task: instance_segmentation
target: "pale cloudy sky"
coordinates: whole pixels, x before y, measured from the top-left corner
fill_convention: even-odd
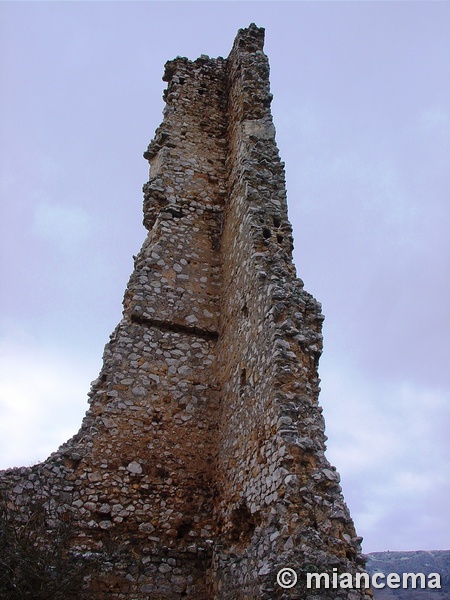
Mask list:
[[[78,430],[87,402],[90,381],[97,378],[104,344],[121,316],[121,299],[137,252],[144,239],[141,187],[149,173],[142,154],[161,120],[164,62],[176,56],[227,56],[238,28],[253,22],[266,28],[266,52],[270,58],[274,118],[281,155],[286,164],[290,217],[294,225],[296,266],[307,288],[323,303],[325,348],[320,366],[329,458],[341,472],[344,494],[367,552],[379,550],[450,549],[449,513],[450,295],[450,2],[0,2],[0,170],[1,217],[0,410],[0,467],[28,465],[42,459]]]

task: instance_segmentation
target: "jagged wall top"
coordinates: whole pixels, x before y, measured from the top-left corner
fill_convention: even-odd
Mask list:
[[[248,28],[239,29],[233,45],[232,52],[238,49],[244,49],[250,52],[262,51],[264,46],[265,29],[261,27],[257,27],[254,23],[251,23]]]
[[[251,23],[249,27],[244,29],[239,29],[231,51],[227,59],[221,57],[213,58],[203,54],[193,62],[185,57],[179,56],[165,63],[162,80],[168,83],[168,87],[164,92],[163,97],[167,104],[164,113],[166,117],[169,105],[178,98],[177,89],[180,84],[184,85],[186,78],[191,79],[193,72],[198,71],[200,75],[215,71],[217,76],[224,76],[227,80],[227,88],[231,88],[236,77],[240,77],[241,67],[245,70],[251,67],[252,75],[247,74],[243,79],[247,79],[247,85],[243,85],[241,90],[242,96],[240,103],[240,119],[257,119],[267,115],[272,98],[269,89],[269,68],[267,56],[263,53],[265,30]],[[167,142],[168,134],[159,128],[144,154],[144,158],[150,161]],[[255,87],[256,80],[261,78],[265,82]],[[259,60],[254,60],[259,53]]]

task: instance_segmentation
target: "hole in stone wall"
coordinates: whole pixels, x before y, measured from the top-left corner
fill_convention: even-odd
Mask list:
[[[245,303],[242,308],[242,312],[244,317],[248,317],[248,313],[249,315],[247,304]]]
[[[162,212],[170,213],[171,214],[173,218],[180,218],[184,215],[183,214],[182,210],[176,207],[170,206],[166,206]]]
[[[177,539],[181,539],[187,536],[191,529],[192,522],[190,519],[186,519],[181,523],[177,530]]]
[[[240,388],[241,394],[245,386],[247,381],[247,375],[246,368],[244,368],[241,370],[240,379]]]
[[[170,473],[165,467],[157,467],[158,476],[162,479],[166,479],[169,477]]]
[[[112,515],[110,514],[106,514],[96,510],[97,514],[101,515],[102,522],[103,521],[111,521],[112,519]]]
[[[281,234],[277,234],[277,242],[281,244],[283,241],[283,236]]]
[[[267,228],[263,228],[263,235],[264,239],[266,239],[270,238],[272,234],[271,230]]]
[[[246,504],[242,504],[238,508],[234,510],[231,516],[231,520],[230,537],[232,542],[249,543],[255,529],[258,524],[256,515],[252,515]]]
[[[274,227],[279,228],[281,224],[281,220],[279,218],[275,217],[273,217],[273,223]]]
[[[76,470],[81,460],[82,459],[75,459],[68,457],[69,458],[64,458],[64,464],[68,470]]]

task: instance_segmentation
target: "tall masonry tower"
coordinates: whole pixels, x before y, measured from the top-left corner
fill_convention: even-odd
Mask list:
[[[341,493],[338,474],[325,458],[324,423],[318,401],[318,362],[322,347],[320,304],[304,289],[292,263],[292,230],[288,221],[283,163],[279,159],[270,109],[269,66],[263,50],[264,30],[253,25],[239,31],[228,59],[203,56],[194,61],[179,57],[165,64],[164,120],[144,155],[150,165],[150,179],[144,186],[144,224],[148,231],[125,293],[123,317],[105,348],[103,367],[90,392],[90,407],[77,434],[40,465],[1,472],[0,479],[4,510],[18,523],[28,523],[39,506],[50,538],[39,540],[44,546],[57,537],[61,523],[71,524],[62,560],[89,564],[75,597],[94,600],[139,599],[244,600],[286,598],[325,600],[370,598],[370,592],[358,589],[308,589],[306,573],[358,573],[365,567],[358,538]],[[298,580],[292,588],[282,588],[276,575],[284,566],[295,570]]]

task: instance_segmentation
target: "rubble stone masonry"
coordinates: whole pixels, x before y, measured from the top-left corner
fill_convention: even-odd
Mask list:
[[[150,165],[150,179],[144,186],[144,224],[148,231],[125,293],[123,317],[105,348],[103,367],[89,394],[90,405],[79,432],[40,465],[1,472],[0,483],[8,508],[18,520],[26,521],[37,499],[45,503],[50,533],[58,520],[71,522],[70,555],[93,564],[79,597],[101,599],[217,599],[221,600],[295,598],[359,600],[368,597],[362,589],[307,590],[305,572],[359,572],[365,567],[360,545],[341,492],[338,473],[325,459],[324,421],[318,404],[319,384],[317,369],[322,347],[320,304],[304,289],[292,263],[292,231],[287,215],[284,169],[278,153],[270,109],[269,66],[263,50],[264,30],[253,25],[239,31],[229,58],[176,58],[165,65],[164,119],[144,155]],[[297,586],[282,590],[275,578],[281,567],[293,567],[299,575]]]

